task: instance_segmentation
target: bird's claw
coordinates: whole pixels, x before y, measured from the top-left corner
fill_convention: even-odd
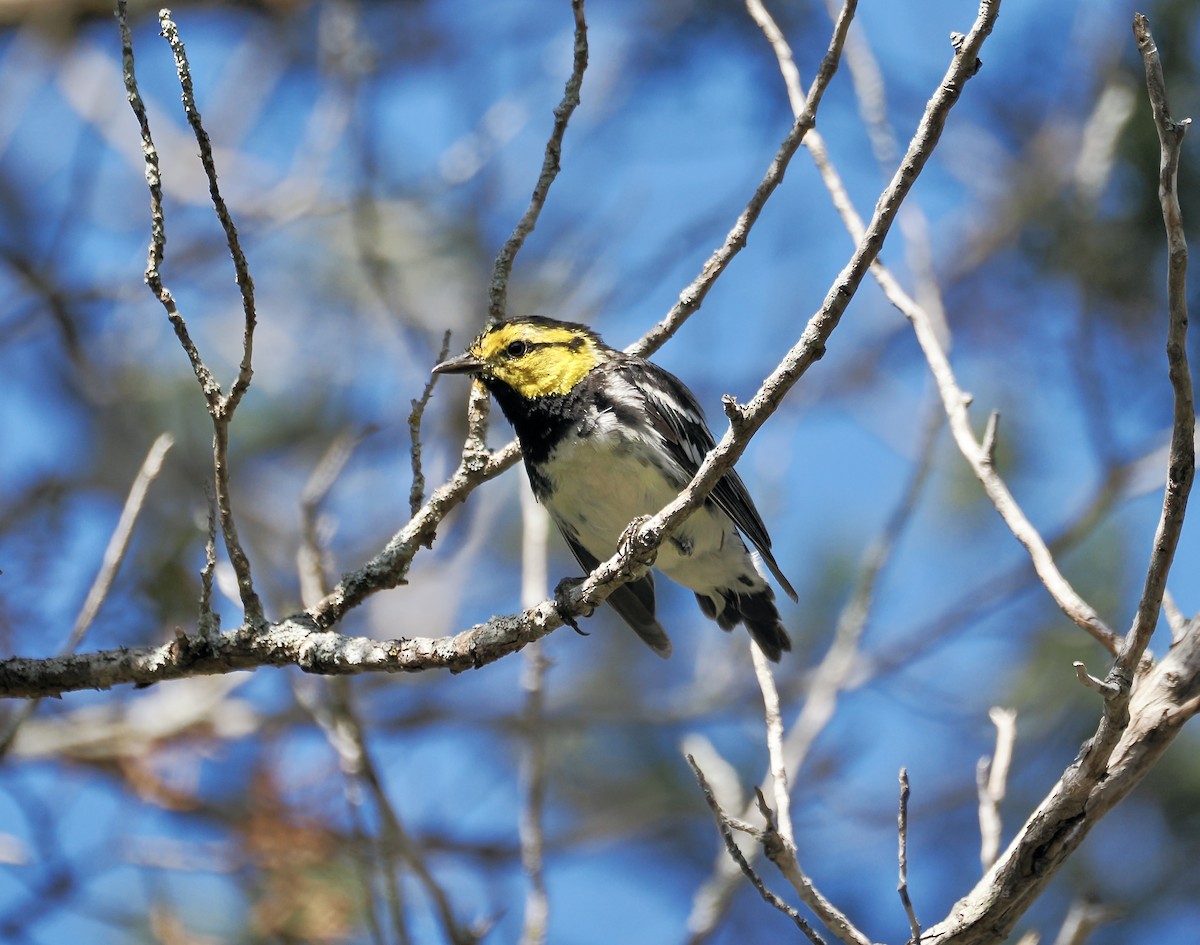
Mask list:
[[[570,592],[581,584],[587,578],[581,577],[574,578],[568,577],[562,579],[557,585],[554,592],[555,605],[563,622],[581,636],[589,636],[588,632],[581,629],[576,619],[570,612],[568,599]],[[588,607],[582,616],[590,616],[594,608]]]

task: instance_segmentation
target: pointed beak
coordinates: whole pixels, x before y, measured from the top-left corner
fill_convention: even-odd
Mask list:
[[[485,363],[468,352],[460,356],[446,360],[434,366],[431,372],[437,374],[477,374],[485,367]]]

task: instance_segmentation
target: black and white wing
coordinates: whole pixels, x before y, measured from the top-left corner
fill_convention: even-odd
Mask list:
[[[657,653],[665,659],[672,654],[672,644],[665,631],[655,617],[655,592],[652,573],[648,572],[643,577],[620,586],[605,600],[639,636]],[[601,563],[560,526],[560,532],[580,565],[589,574]]]
[[[715,441],[705,421],[702,409],[686,386],[670,372],[642,359],[632,359],[624,367],[633,374],[631,378],[644,396],[648,418],[689,479],[694,476],[707,453],[714,447]],[[744,483],[736,471],[730,469],[713,489],[712,498],[751,542],[783,590],[794,600],[798,599],[795,590],[781,571],[771,552],[771,539]]]

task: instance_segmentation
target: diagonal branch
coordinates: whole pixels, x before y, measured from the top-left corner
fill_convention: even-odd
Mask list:
[[[1079,596],[1058,570],[1051,552],[1021,510],[992,463],[996,415],[991,419],[982,444],[975,440],[967,412],[969,397],[957,384],[944,347],[945,322],[907,293],[892,272],[877,259],[871,266],[872,275],[893,305],[911,322],[934,375],[957,444],[970,463],[1005,522],[1030,553],[1037,573],[1063,611],[1104,645],[1115,656],[1120,639]],[[865,228],[849,197],[838,172],[829,159],[822,139],[815,131],[804,139],[834,204],[852,238],[860,241]],[[759,0],[748,0],[747,8],[775,52],[794,110],[799,100],[799,82],[789,46],[773,18]]]
[[[660,348],[702,304],[710,289],[735,256],[745,247],[749,233],[772,194],[782,181],[791,159],[807,134],[815,125],[818,109],[825,91],[837,70],[849,27],[857,6],[857,0],[845,0],[836,20],[832,37],[802,108],[750,200],[721,245],[710,256],[695,279],[681,293],[679,299],[658,324],[626,351],[645,357]]]
[[[562,99],[554,111],[554,121],[552,131],[545,148],[542,167],[527,208],[511,234],[502,247],[496,258],[488,294],[488,314],[491,321],[502,321],[506,315],[508,283],[515,257],[527,237],[534,229],[548,195],[549,188],[559,173],[563,140],[569,120],[575,109],[579,105],[583,76],[588,64],[588,51],[587,28],[583,0],[570,0],[575,21],[572,71],[566,83]]]
[[[1195,470],[1195,408],[1187,350],[1188,307],[1186,282],[1188,251],[1177,191],[1177,178],[1183,138],[1190,120],[1176,122],[1170,117],[1161,60],[1145,16],[1136,13],[1132,29],[1144,64],[1147,87],[1160,144],[1159,198],[1166,232],[1168,259],[1168,330],[1166,346],[1169,378],[1174,394],[1173,419],[1164,498],[1145,583],[1132,626],[1125,639],[1114,670],[1128,684],[1147,646],[1159,616],[1168,575],[1181,533]]]
[[[200,356],[172,294],[163,282],[160,271],[164,257],[166,240],[161,169],[158,153],[151,134],[148,115],[137,85],[131,32],[127,20],[127,0],[117,0],[117,14],[122,44],[123,74],[127,98],[139,124],[145,164],[145,176],[151,197],[151,240],[148,249],[144,280],[163,307],[199,382],[210,413],[215,415],[224,396],[219,384]]]
[[[741,851],[733,835],[733,828],[754,832],[748,825],[734,820],[721,808],[703,772],[690,753],[686,759],[696,778],[702,793],[715,819],[720,833],[729,854],[764,901],[786,915],[813,945],[825,945],[824,940],[795,909],[768,888]]]
[[[731,427],[701,465],[697,475],[679,497],[634,531],[629,542],[570,592],[564,604],[548,600],[518,615],[498,616],[453,637],[434,640],[419,638],[382,641],[345,637],[327,630],[372,592],[401,583],[419,546],[430,544],[443,517],[480,483],[515,462],[518,453],[513,445],[497,452],[466,450],[456,472],[374,559],[342,580],[334,591],[305,613],[258,628],[260,639],[240,639],[238,631],[201,640],[182,636],[166,646],[105,652],[61,662],[14,659],[0,663],[0,695],[25,696],[133,682],[144,683],[182,676],[294,663],[309,671],[337,674],[370,671],[416,671],[440,667],[458,670],[478,667],[519,649],[563,625],[564,617],[587,613],[649,562],[660,543],[700,504],[803,373],[816,360],[879,251],[901,205],[928,160],[964,84],[977,70],[976,56],[993,25],[1000,3],[983,0],[973,29],[956,48],[951,65],[931,100],[895,177],[882,194],[862,240],[795,345],[746,406],[726,402]]]
[[[1146,585],[1132,628],[1122,645],[1115,668],[1106,681],[1093,680],[1078,666],[1079,676],[1104,694],[1103,714],[1096,731],[984,877],[926,937],[940,945],[973,945],[1003,938],[1102,817],[1128,795],[1154,765],[1185,723],[1200,707],[1200,626],[1190,626],[1156,665],[1141,660],[1161,604],[1162,588],[1174,551],[1193,474],[1193,425],[1190,384],[1185,353],[1186,310],[1181,292],[1187,253],[1175,193],[1175,173],[1184,126],[1169,120],[1157,51],[1144,16],[1136,15],[1133,28],[1146,66],[1148,86],[1162,147],[1160,194],[1170,253],[1168,288],[1168,367],[1176,395],[1167,489]]]
[[[707,455],[689,486],[671,503],[636,529],[624,550],[595,569],[589,579],[571,592],[572,604],[595,606],[620,582],[631,578],[637,565],[648,564],[657,548],[705,499],[715,485],[743,453],[751,437],[758,431],[807,369],[823,355],[826,343],[879,252],[901,206],[935,147],[949,113],[965,84],[978,70],[977,54],[992,28],[999,6],[998,0],[983,0],[971,32],[957,45],[950,68],[930,101],[898,170],[878,200],[874,214],[849,263],[838,276],[817,313],[812,316],[800,338],[748,403],[742,407],[726,397],[726,412],[731,425],[715,448]]]
[[[102,557],[100,566],[75,620],[70,636],[60,652],[65,655],[74,653],[91,626],[108,596],[127,551],[150,484],[158,477],[167,453],[173,447],[174,439],[169,433],[162,433],[153,442],[136,475]],[[6,720],[0,732],[0,759],[10,749],[21,725],[33,715],[39,705],[36,699],[30,701]]]
[[[329,628],[368,595],[403,584],[416,552],[432,543],[438,526],[449,511],[463,502],[476,487],[510,468],[521,456],[515,439],[499,450],[488,452],[484,440],[488,402],[487,393],[473,383],[468,415],[469,433],[458,468],[374,558],[346,576],[327,598],[308,612],[321,628]],[[693,298],[694,304],[676,304],[666,317],[630,349],[644,354],[657,349],[699,305],[705,295],[746,240],[765,203],[782,178],[783,172],[803,135],[803,128],[811,125],[823,92],[834,72],[855,0],[849,0],[838,22],[818,78],[810,94],[811,108],[806,122],[797,122],[781,145],[765,177],[723,244],[704,266],[701,273],[683,295]],[[520,224],[498,258],[493,283],[503,300],[512,259],[502,262],[508,250],[515,254],[528,232]],[[527,213],[535,221],[546,194],[538,189]],[[543,170],[557,166],[551,159],[556,137],[551,135]],[[586,33],[580,33],[577,20],[576,67],[580,62],[580,43],[586,44]],[[566,95],[560,109],[570,100]],[[583,605],[574,614],[584,613]],[[574,72],[567,88],[572,88]]]
[[[193,85],[184,47],[168,9],[160,11],[161,30],[173,51],[186,114],[196,134],[213,204],[225,232],[243,299],[245,315],[242,363],[229,395],[225,394],[200,354],[173,297],[163,283],[159,269],[164,257],[166,239],[159,158],[150,130],[147,114],[137,84],[126,0],[117,0],[116,10],[122,41],[123,71],[128,100],[141,128],[146,178],[151,198],[151,240],[144,280],[162,304],[199,381],[214,428],[213,453],[214,494],[226,550],[235,573],[248,627],[260,628],[265,622],[261,600],[254,588],[249,558],[239,539],[231,498],[228,447],[230,419],[250,383],[253,331],[256,322],[252,282],[236,230],[219,189],[211,145],[195,104]]]
[[[253,336],[256,323],[256,311],[253,282],[234,222],[219,187],[212,145],[195,101],[194,87],[184,45],[168,9],[159,11],[161,33],[171,47],[182,92],[182,101],[187,119],[192,128],[199,147],[199,154],[208,182],[211,202],[224,231],[235,271],[235,277],[241,293],[244,314],[243,353],[238,374],[227,397],[222,398],[220,413],[224,416],[231,416],[250,384],[252,373]]]

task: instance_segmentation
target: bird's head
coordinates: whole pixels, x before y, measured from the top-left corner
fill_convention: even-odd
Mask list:
[[[491,389],[498,384],[510,388],[521,397],[529,399],[568,393],[595,368],[607,358],[608,349],[594,332],[580,324],[539,317],[525,317],[491,325],[474,340],[463,355],[442,362],[433,368],[434,373],[461,373],[475,375]]]

